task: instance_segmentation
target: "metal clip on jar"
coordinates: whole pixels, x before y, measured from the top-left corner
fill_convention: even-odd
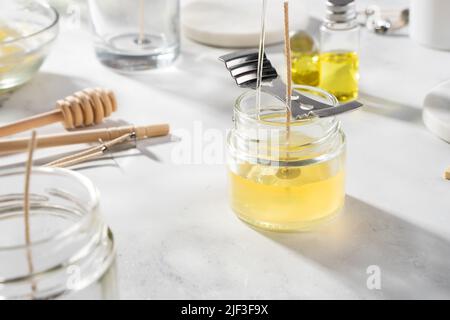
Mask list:
[[[99,216],[99,197],[96,189],[88,179],[76,173],[63,169],[33,168],[31,179],[29,221],[31,241],[25,242],[23,194],[24,172],[17,172],[0,174],[3,188],[0,197],[0,299],[101,299],[116,298],[116,279],[114,263],[115,254],[112,233]],[[9,194],[2,194],[5,190]]]
[[[273,96],[262,93],[259,117],[257,111],[255,90],[244,94],[237,99],[234,110],[234,126],[228,137],[230,190],[231,206],[239,218],[253,226],[274,231],[299,231],[308,230],[336,216],[342,209],[345,197],[345,136],[336,118],[316,118],[304,120],[292,120],[288,134],[286,123],[286,107]],[[336,106],[338,102],[334,96],[320,89],[306,86],[296,86],[295,89],[303,94]]]

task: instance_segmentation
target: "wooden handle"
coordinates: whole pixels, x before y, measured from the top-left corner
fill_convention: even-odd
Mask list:
[[[56,103],[56,110],[48,112],[35,116],[21,120],[17,122],[0,127],[0,137],[6,136],[35,128],[41,127],[56,122],[63,122],[66,129],[74,129],[101,123],[105,117],[108,117],[117,110],[117,102],[114,93],[110,90],[99,88],[89,88],[77,92]]]
[[[2,126],[0,126],[0,137],[2,137],[14,134],[43,126],[64,120],[63,114],[61,110],[56,110],[48,112],[35,116],[29,117],[13,123]]]
[[[138,126],[134,126],[118,127],[106,129],[89,130],[78,132],[74,132],[56,135],[49,135],[38,137],[36,147],[39,148],[45,148],[76,144],[98,142],[99,140],[108,141],[115,139],[128,133],[135,132],[137,139],[142,139],[161,136],[165,136],[169,134],[170,129],[168,124],[159,124],[161,125]],[[13,139],[0,142],[0,154],[19,152],[27,149],[29,141],[29,139]]]

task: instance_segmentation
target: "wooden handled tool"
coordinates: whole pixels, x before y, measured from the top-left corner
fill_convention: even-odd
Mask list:
[[[113,92],[109,90],[98,88],[94,89],[90,88],[77,92],[72,95],[67,97],[63,100],[56,101],[56,110],[48,112],[21,120],[4,126],[0,126],[0,137],[6,136],[32,129],[40,127],[57,122],[63,122],[66,129],[71,129],[83,127],[101,123],[103,120],[117,110],[117,103]]]
[[[36,148],[45,148],[76,144],[98,142],[99,140],[108,141],[118,138],[126,134],[135,133],[137,139],[142,139],[154,137],[165,136],[169,134],[170,129],[168,124],[162,124],[158,125],[138,126],[113,127],[115,128],[90,130],[54,135],[39,136],[36,142]],[[18,138],[0,142],[0,154],[19,152],[27,149],[30,140],[26,138]]]

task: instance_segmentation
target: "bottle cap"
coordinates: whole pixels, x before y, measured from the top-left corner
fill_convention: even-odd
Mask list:
[[[344,23],[352,21],[356,19],[357,15],[355,5],[355,0],[328,0],[326,6],[327,6],[326,11],[326,21],[329,22]]]

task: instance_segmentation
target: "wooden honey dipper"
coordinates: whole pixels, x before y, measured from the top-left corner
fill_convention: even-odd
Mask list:
[[[35,128],[40,127],[57,122],[63,122],[66,129],[71,129],[89,126],[101,123],[107,117],[117,110],[117,102],[114,93],[110,90],[99,88],[89,88],[78,92],[72,95],[67,97],[63,100],[58,100],[56,104],[56,110],[27,118],[0,127],[0,137],[7,136]]]

